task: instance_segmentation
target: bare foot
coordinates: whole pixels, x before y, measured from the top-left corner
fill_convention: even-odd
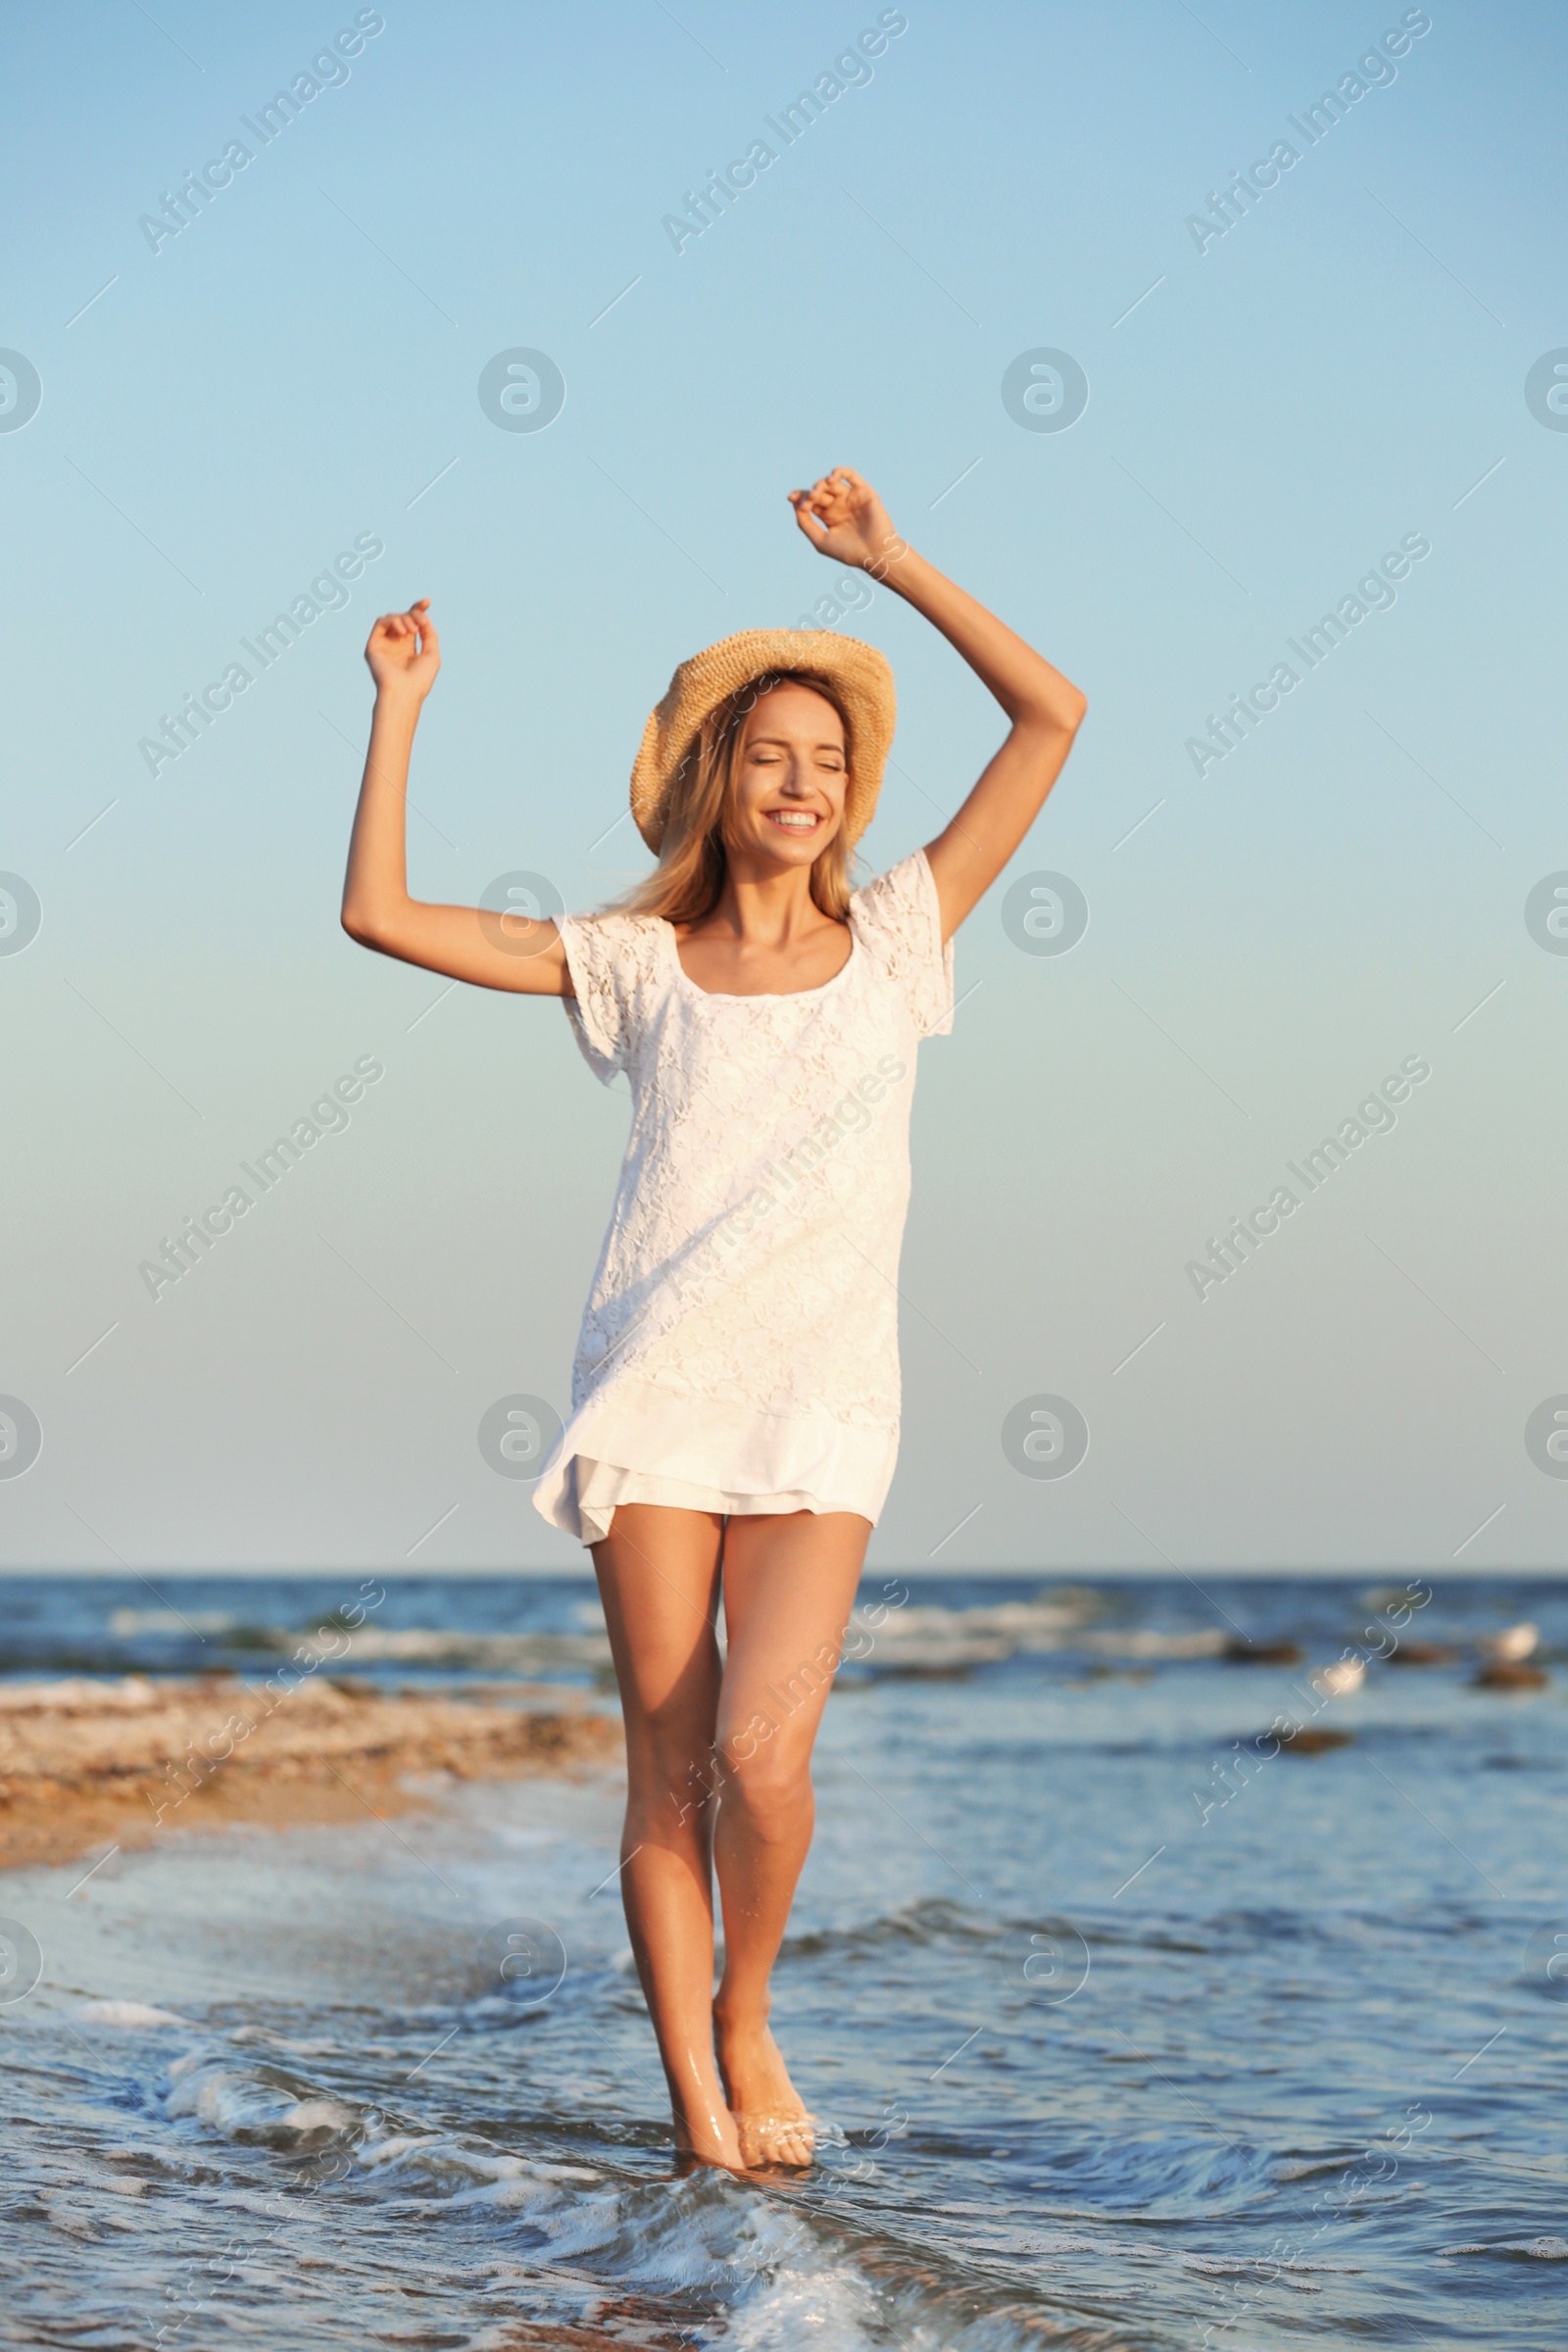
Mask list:
[[[704,2164],[735,2172],[748,2168],[741,2148],[736,2122],[728,2109],[718,2083],[709,2070],[700,2070],[694,2060],[689,2065],[694,2078],[702,2071],[708,2072],[710,2080],[679,2086],[671,2081],[672,2116],[676,2153],[683,2169],[693,2164]]]
[[[743,2164],[750,2170],[773,2165],[802,2168],[810,2165],[814,2150],[814,2123],[796,2090],[765,2020],[745,2026],[727,2022],[715,2008],[714,2023],[720,2069],[736,2129]]]

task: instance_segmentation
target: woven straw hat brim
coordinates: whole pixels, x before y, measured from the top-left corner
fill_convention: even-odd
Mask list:
[[[850,727],[850,778],[845,807],[845,832],[852,845],[872,820],[895,729],[896,698],[892,667],[879,649],[833,632],[776,629],[738,632],[678,665],[665,696],[649,716],[631,775],[630,807],[643,840],[656,855],[662,846],[672,786],[684,760],[694,749],[701,725],[719,705],[754,680],[802,670],[814,671],[831,681],[842,700]]]

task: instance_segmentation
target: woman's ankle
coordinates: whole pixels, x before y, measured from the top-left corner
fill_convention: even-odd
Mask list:
[[[749,1997],[725,1991],[722,1985],[713,2002],[713,2023],[716,2035],[728,2040],[764,2036],[768,2032],[771,2007],[770,1995],[765,1989],[759,1995]]]

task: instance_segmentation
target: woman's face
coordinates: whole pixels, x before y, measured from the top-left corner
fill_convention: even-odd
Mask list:
[[[842,826],[848,779],[844,726],[834,706],[808,685],[785,681],[762,694],[747,716],[725,828],[725,841],[732,855],[749,853],[781,864],[809,866]]]

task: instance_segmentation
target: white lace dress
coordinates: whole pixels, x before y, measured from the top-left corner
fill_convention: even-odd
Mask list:
[[[899,1437],[898,1265],[909,1191],[908,1124],[918,1040],[952,1028],[952,947],[942,945],[936,887],[924,852],[914,853],[852,897],[850,960],[823,986],[797,994],[735,996],[703,991],[684,972],[668,921],[622,912],[559,921],[575,996],[564,1001],[585,1057],[603,1083],[627,1072],[633,1120],[611,1223],[592,1284],[574,1362],[571,1413],[534,1492],[544,1517],[588,1544],[607,1534],[615,1504],[638,1499],[725,1512],[854,1511],[875,1522],[891,1483]]]

